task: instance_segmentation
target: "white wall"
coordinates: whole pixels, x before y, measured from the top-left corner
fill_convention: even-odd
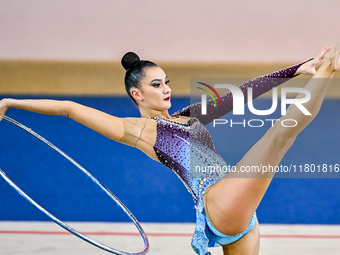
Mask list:
[[[132,0],[128,1],[108,0],[0,0],[0,59],[31,60],[119,61],[126,51],[136,51],[142,58],[156,61],[187,62],[296,62],[317,54],[325,44],[334,45],[340,38],[339,0],[280,0],[231,1],[219,0],[214,1],[180,0],[163,1],[157,0]]]

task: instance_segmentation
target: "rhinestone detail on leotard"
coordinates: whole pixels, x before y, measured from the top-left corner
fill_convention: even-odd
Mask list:
[[[173,114],[172,116],[184,116],[191,117],[187,123],[180,123],[166,119],[150,117],[157,121],[157,136],[154,150],[160,162],[171,169],[177,175],[194,198],[196,211],[196,221],[195,232],[192,239],[192,246],[196,253],[202,255],[209,255],[208,248],[217,245],[207,237],[205,230],[208,227],[206,221],[204,214],[203,195],[207,189],[221,178],[220,174],[216,173],[200,178],[194,178],[191,174],[192,170],[190,165],[195,165],[195,163],[212,165],[217,164],[221,165],[226,164],[222,157],[216,151],[213,142],[209,133],[204,126],[212,121],[224,115],[232,110],[232,94],[226,93],[221,96],[221,100],[227,102],[214,108],[212,99],[207,102],[208,115],[201,116],[201,104],[197,104],[191,105]],[[293,77],[296,71],[303,63],[302,63],[268,75],[253,79],[239,86],[245,95],[247,87],[252,87],[254,98],[279,85]]]
[[[226,164],[220,155],[216,151],[211,137],[208,131],[196,118],[192,118],[186,123],[180,123],[166,119],[155,117],[150,118],[157,120],[157,136],[156,143],[154,147],[157,156],[161,163],[170,168],[180,179],[192,195],[196,203],[200,191],[203,189],[199,187],[202,178],[198,177],[192,178],[193,164],[198,165],[215,164],[217,159],[220,164]],[[207,175],[209,173],[205,173],[205,178],[213,178],[220,179],[223,175],[215,173]]]

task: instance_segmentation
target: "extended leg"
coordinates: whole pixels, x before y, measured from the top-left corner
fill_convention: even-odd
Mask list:
[[[247,227],[252,216],[262,199],[273,177],[273,173],[269,173],[265,176],[260,173],[252,178],[234,178],[237,173],[228,173],[227,178],[223,178],[210,189],[206,196],[206,202],[207,212],[212,222],[216,229],[225,234],[232,235],[243,232]],[[324,96],[333,74],[331,66],[332,59],[327,59],[311,80],[307,84],[305,88],[311,92],[311,100],[304,105],[313,116],[304,115],[295,105],[291,105],[287,111],[287,115],[283,116],[280,120],[289,119],[295,119],[298,123],[297,127],[286,128],[281,126],[279,121],[271,128],[267,132],[250,150],[241,160],[236,166],[238,170],[242,166],[252,166],[269,165],[274,166],[279,165],[282,158],[293,143],[298,133],[306,127],[317,114],[321,106]],[[296,98],[305,96],[300,94]]]

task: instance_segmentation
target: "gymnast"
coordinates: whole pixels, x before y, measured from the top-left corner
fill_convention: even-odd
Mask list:
[[[155,160],[170,168],[181,180],[193,197],[196,210],[196,225],[191,244],[196,253],[201,255],[210,254],[207,247],[222,246],[223,254],[259,254],[259,225],[256,215],[256,210],[275,173],[268,172],[264,177],[261,173],[252,173],[252,178],[239,178],[236,172],[222,173],[217,171],[195,178],[190,175],[190,163],[202,165],[227,165],[223,158],[216,152],[210,135],[204,125],[232,111],[233,98],[230,92],[221,95],[222,105],[214,106],[213,100],[207,101],[207,115],[201,115],[201,103],[193,104],[171,115],[167,112],[171,105],[171,90],[169,80],[164,71],[153,62],[142,60],[134,53],[128,52],[122,59],[122,64],[126,71],[125,80],[126,91],[140,111],[141,118],[121,118],[69,101],[47,100],[20,100],[5,98],[0,101],[0,121],[9,108],[16,108],[46,114],[66,116],[88,127],[113,140],[139,149]],[[311,92],[311,99],[303,105],[312,115],[304,115],[294,103],[288,107],[287,111],[244,156],[236,166],[236,170],[241,166],[255,166],[266,165],[277,166],[298,135],[312,120],[318,113],[334,72],[340,70],[339,56],[340,52],[340,43],[333,50],[326,45],[318,56],[307,61],[273,73],[247,81],[238,87],[247,95],[247,88],[253,87],[253,99],[301,73],[314,75],[304,87]],[[286,119],[295,119],[298,124],[293,127],[283,127],[280,122]],[[296,98],[304,98],[305,94],[299,93]],[[320,64],[319,70],[314,69]]]

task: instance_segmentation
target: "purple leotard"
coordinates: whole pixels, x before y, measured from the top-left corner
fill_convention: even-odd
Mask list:
[[[215,108],[213,100],[207,101],[207,115],[201,115],[201,103],[193,104],[179,111],[175,112],[172,116],[184,116],[191,117],[188,122],[183,124],[171,120],[155,117],[151,118],[157,121],[157,139],[154,148],[156,154],[160,162],[171,169],[180,179],[192,195],[195,202],[196,214],[196,226],[194,235],[192,239],[192,246],[196,253],[202,255],[210,254],[207,248],[234,242],[243,236],[246,232],[240,234],[235,236],[221,236],[227,240],[219,243],[212,232],[211,223],[209,228],[207,224],[202,197],[206,188],[221,179],[226,174],[221,172],[213,172],[208,175],[195,178],[193,174],[193,170],[190,166],[200,165],[211,166],[217,165],[222,166],[227,164],[221,156],[216,151],[211,137],[205,125],[231,111],[233,106],[233,98],[230,92],[224,94],[220,97],[223,103],[223,107],[219,104]],[[294,77],[296,71],[304,62],[288,68],[244,82],[240,87],[246,96],[248,86],[253,88],[253,97],[255,98],[262,94]],[[255,213],[248,227],[247,232],[254,226],[256,219]]]

